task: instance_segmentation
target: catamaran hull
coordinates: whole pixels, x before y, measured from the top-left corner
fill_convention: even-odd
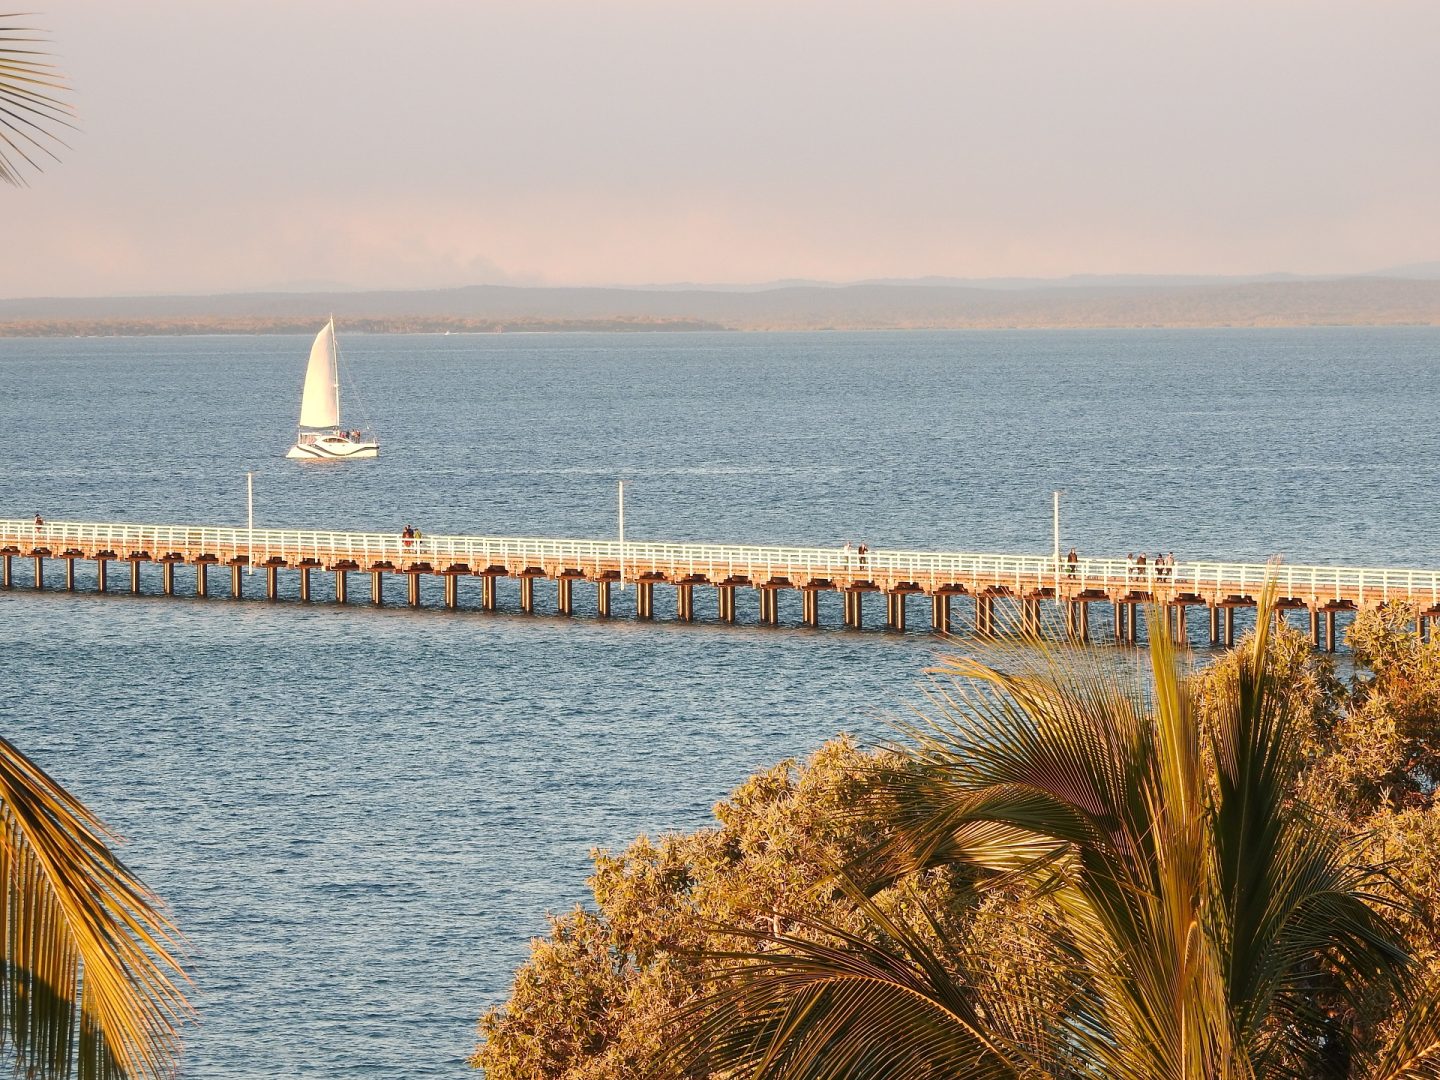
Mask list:
[[[378,442],[353,442],[346,440],[319,440],[308,443],[296,443],[287,453],[287,458],[299,460],[335,460],[372,459],[378,457]]]

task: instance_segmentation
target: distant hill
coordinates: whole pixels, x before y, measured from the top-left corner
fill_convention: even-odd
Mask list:
[[[869,283],[842,286],[810,284],[741,290],[734,288],[536,288],[481,286],[442,290],[232,294],[228,295],[0,300],[0,335],[306,332],[333,312],[352,331],[397,332],[564,330],[783,330],[956,328],[1257,327],[1337,325],[1440,325],[1440,281],[1372,276],[1328,280],[1290,279],[1199,281],[1169,278],[1156,283],[1027,285],[1010,281],[999,287],[955,284]]]

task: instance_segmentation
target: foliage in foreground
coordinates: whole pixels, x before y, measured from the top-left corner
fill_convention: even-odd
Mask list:
[[[484,1016],[475,1063],[493,1080],[729,1076],[1435,1076],[1440,912],[1440,646],[1417,643],[1403,608],[1362,614],[1348,640],[1368,672],[1345,687],[1301,635],[1285,632],[1250,640],[1199,676],[1182,681],[1162,645],[1149,687],[1066,652],[1002,672],[958,658],[938,672],[928,715],[910,727],[903,753],[862,753],[845,739],[825,746],[803,768],[787,763],[753,778],[717,809],[720,827],[596,855],[595,909],[559,917],[520,972],[510,1001]]]
[[[12,744],[0,737],[0,939],[5,953],[0,975],[0,1045],[18,1075],[37,1077],[156,1077],[171,1074],[179,1055],[178,1027],[191,1011],[178,983],[185,978],[174,953],[180,937],[155,896],[116,859],[108,845],[115,838],[93,814]]]
[[[0,14],[0,181],[18,186],[24,183],[21,165],[39,169],[38,157],[56,158],[52,147],[61,144],[55,133],[56,127],[70,127],[71,109],[61,98],[66,88],[52,65],[44,59],[43,38],[38,31],[17,21],[20,15]]]

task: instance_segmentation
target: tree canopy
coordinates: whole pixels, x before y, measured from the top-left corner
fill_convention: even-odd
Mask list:
[[[595,854],[594,905],[559,916],[518,974],[510,1000],[485,1014],[473,1062],[492,1080],[735,1076],[1432,1076],[1440,961],[1440,807],[1435,797],[1440,731],[1440,646],[1417,641],[1410,610],[1391,608],[1360,613],[1348,636],[1360,672],[1345,682],[1302,635],[1284,630],[1251,638],[1198,674],[1183,678],[1162,644],[1149,686],[1072,652],[947,660],[934,675],[927,715],[908,725],[894,750],[864,751],[846,737],[754,776],[716,808],[717,826]]]

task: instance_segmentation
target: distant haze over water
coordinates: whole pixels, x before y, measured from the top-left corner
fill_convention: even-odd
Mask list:
[[[0,340],[0,516],[243,525],[246,470],[255,470],[257,525],[478,534],[613,537],[616,479],[627,480],[627,538],[1029,552],[1051,550],[1051,491],[1062,490],[1062,544],[1089,555],[1174,551],[1177,557],[1440,567],[1435,417],[1440,415],[1440,329],[348,336],[340,326],[345,422],[372,422],[383,438],[378,462],[315,467],[286,461],[310,336]],[[478,582],[461,583],[462,612],[443,612],[433,582],[418,613],[398,604],[376,612],[356,575],[349,608],[329,604],[328,575],[316,575],[318,603],[229,602],[223,574],[208,601],[127,596],[112,568],[111,595],[0,592],[6,683],[2,730],[130,839],[124,858],[171,902],[194,947],[203,1024],[188,1035],[186,1075],[401,1078],[463,1076],[477,1014],[502,997],[544,915],[584,900],[589,848],[706,823],[711,804],[749,773],[849,729],[874,742],[908,703],[937,645],[926,632],[880,633],[883,604],[869,603],[870,632],[841,632],[837,597],[821,598],[826,631],[799,631],[798,601],[781,598],[782,631],[760,629],[747,591],[736,627],[717,625],[709,590],[696,590],[697,625],[675,625],[662,587],[654,625],[631,621],[632,596],[616,595],[621,618],[600,624],[589,587],[576,587],[577,617],[518,614],[513,583],[501,582],[501,614],[480,614]]]

